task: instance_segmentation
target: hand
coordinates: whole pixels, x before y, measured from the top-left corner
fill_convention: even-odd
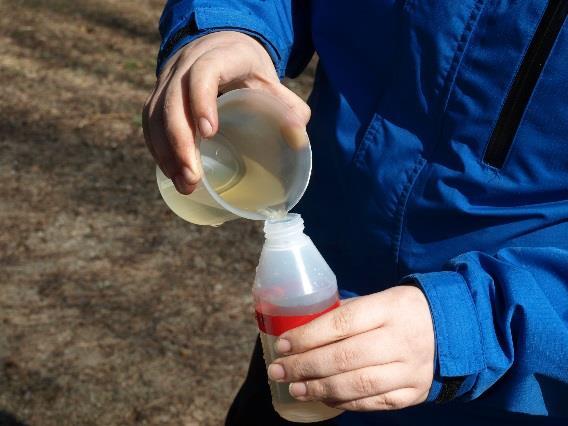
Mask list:
[[[426,399],[432,383],[434,364],[434,332],[428,302],[420,289],[413,286],[397,286],[382,292],[360,297],[302,326],[283,333],[275,343],[276,351],[287,356],[275,360],[268,368],[269,377],[279,382],[290,382],[290,394],[300,401],[317,400],[333,407],[347,410],[366,411],[398,409],[421,403]]]
[[[218,123],[216,100],[218,93],[245,87],[264,90],[276,96],[288,106],[291,112],[290,121],[297,120],[297,126],[305,127],[310,115],[309,107],[296,95],[281,84],[269,55],[262,45],[253,38],[240,32],[223,31],[206,35],[188,44],[174,55],[167,63],[161,72],[152,93],[146,101],[143,112],[143,126],[146,143],[155,160],[165,175],[172,179],[178,192],[188,194],[192,192],[200,179],[200,170],[196,148],[194,141],[197,129],[203,137],[208,138],[217,133]]]

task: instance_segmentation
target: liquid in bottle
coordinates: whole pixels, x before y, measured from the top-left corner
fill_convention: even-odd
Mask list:
[[[290,329],[300,326],[339,306],[336,277],[310,239],[303,232],[303,221],[298,214],[290,214],[283,218],[266,221],[264,229],[266,240],[262,250],[253,290],[256,314],[266,366],[280,356],[274,352],[274,344],[279,335]],[[320,402],[302,402],[295,399],[289,394],[289,384],[269,381],[274,407],[281,417],[294,422],[313,422],[325,420],[339,415],[343,411],[326,406]]]

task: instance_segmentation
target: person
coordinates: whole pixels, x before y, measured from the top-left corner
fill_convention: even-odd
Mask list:
[[[206,138],[218,131],[216,96],[233,88],[248,87],[269,92],[285,102],[294,121],[308,125],[314,161],[311,183],[298,207],[309,234],[338,277],[342,297],[360,296],[313,322],[283,334],[276,347],[283,356],[268,367],[270,378],[290,383],[290,393],[299,400],[316,400],[347,411],[324,424],[358,425],[475,424],[565,424],[568,413],[568,121],[568,27],[565,23],[567,0],[442,1],[236,0],[169,0],[159,23],[162,40],[158,61],[158,81],[144,108],[144,128],[149,151],[180,193],[190,193],[200,179],[194,140],[197,131]],[[287,425],[271,408],[265,369],[257,344],[248,375],[226,419],[229,425]],[[299,75],[316,51],[319,57],[313,90],[307,104],[282,85],[280,79]]]

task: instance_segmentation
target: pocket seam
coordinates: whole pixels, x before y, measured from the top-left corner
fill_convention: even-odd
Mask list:
[[[351,162],[350,168],[361,167],[362,160],[368,149],[375,137],[378,131],[379,126],[383,120],[382,116],[375,112],[372,117],[359,144],[356,149]]]

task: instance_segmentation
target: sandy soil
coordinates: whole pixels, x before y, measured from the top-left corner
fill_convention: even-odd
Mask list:
[[[244,376],[255,335],[249,292],[262,239],[258,222],[235,221],[218,228],[202,228],[183,222],[166,209],[154,184],[153,163],[143,144],[140,115],[142,105],[154,82],[154,57],[159,42],[156,27],[163,0],[1,0],[0,5],[0,287],[0,424],[43,425],[218,425]],[[312,69],[291,86],[305,97],[311,84]]]

